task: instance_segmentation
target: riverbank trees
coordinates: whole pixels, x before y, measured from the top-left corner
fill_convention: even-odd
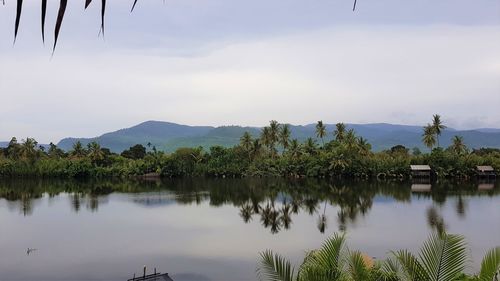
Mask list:
[[[167,177],[192,177],[196,176],[227,177],[266,176],[332,178],[410,178],[409,164],[427,164],[431,166],[437,178],[453,178],[468,179],[474,177],[477,165],[491,165],[498,171],[500,167],[500,150],[485,148],[474,150],[467,148],[462,137],[454,136],[452,145],[447,148],[435,147],[440,130],[445,128],[437,114],[432,123],[423,129],[423,142],[432,149],[427,153],[423,153],[418,149],[411,150],[401,145],[397,145],[386,151],[373,152],[368,141],[342,123],[337,124],[332,132],[328,132],[321,121],[316,125],[316,138],[310,137],[301,143],[291,132],[288,125],[273,121],[262,129],[260,136],[253,136],[247,132],[243,134],[238,145],[231,147],[214,146],[208,149],[200,148],[181,148],[172,153],[166,153],[138,144],[118,154],[114,153],[94,142],[84,147],[80,142],[76,142],[70,151],[64,152],[52,143],[47,150],[30,137],[20,142],[13,137],[8,146],[0,150],[0,176],[7,177],[120,177],[137,176],[152,173]],[[329,141],[323,140],[327,134],[333,134],[334,138]]]

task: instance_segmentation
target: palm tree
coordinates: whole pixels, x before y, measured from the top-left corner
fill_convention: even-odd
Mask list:
[[[70,151],[71,156],[79,158],[82,157],[86,156],[87,153],[84,148],[81,142],[79,141],[77,141],[77,142],[73,144],[73,147],[71,153]]]
[[[336,140],[336,141],[340,142],[344,142],[343,141],[345,137],[346,129],[346,125],[343,123],[337,123],[336,126],[336,128],[334,132],[334,136]]]
[[[290,144],[289,151],[290,154],[293,160],[297,159],[300,156],[301,152],[300,144],[299,143],[297,139],[293,139]]]
[[[432,125],[428,124],[428,125],[424,127],[424,132],[422,136],[422,141],[426,146],[432,150],[433,147],[436,143],[435,133],[435,129]]]
[[[262,145],[260,140],[259,139],[255,139],[253,142],[252,146],[251,151],[252,158],[254,158],[260,155],[262,150]]]
[[[21,146],[21,154],[24,158],[29,160],[33,160],[36,158],[37,154],[37,147],[38,143],[35,139],[31,138],[26,138]]]
[[[311,155],[315,154],[317,149],[317,145],[315,140],[313,138],[309,137],[306,141],[304,145],[304,151],[310,155]]]
[[[271,154],[273,158],[274,158],[276,154],[276,150],[275,146],[276,144],[279,140],[279,133],[280,127],[279,123],[275,120],[271,120],[273,121],[270,121],[269,129],[270,141]]]
[[[323,148],[324,146],[324,137],[325,137],[327,133],[326,131],[326,127],[323,123],[323,121],[318,121],[316,125],[316,136],[321,139]]]
[[[356,134],[354,130],[355,129],[349,129],[346,134],[345,137],[344,141],[347,147],[350,149],[354,148],[357,145],[358,141]]]
[[[240,139],[240,145],[244,148],[248,155],[249,159],[251,158],[251,154],[252,145],[253,141],[251,136],[249,132],[247,130],[242,136]]]
[[[360,148],[361,152],[363,155],[367,155],[371,150],[371,145],[368,141],[368,140],[362,137],[358,137],[357,142],[358,147]]]
[[[448,128],[442,123],[440,115],[436,114],[434,115],[433,116],[433,122],[432,126],[436,135],[437,141],[437,145],[439,148],[439,137],[444,129]]]
[[[279,141],[281,145],[283,148],[283,154],[288,149],[290,142],[290,138],[291,132],[288,124],[283,124],[279,132]]]
[[[97,142],[96,143],[95,141],[88,144],[88,156],[94,164],[104,159],[104,154],[100,146]]]
[[[261,134],[260,138],[263,145],[267,147],[271,154],[273,149],[273,142],[270,128],[266,126],[267,127],[262,128]]]
[[[464,142],[464,140],[462,136],[454,136],[452,140],[451,150],[455,153],[459,155],[463,154],[467,152],[467,147]]]

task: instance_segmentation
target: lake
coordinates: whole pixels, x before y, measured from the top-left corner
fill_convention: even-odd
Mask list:
[[[500,184],[470,182],[458,184],[450,182],[428,184],[414,184],[407,182],[346,182],[323,180],[243,179],[201,179],[150,181],[130,180],[77,181],[63,180],[17,180],[0,180],[0,281],[19,280],[125,280],[142,271],[143,265],[169,273],[175,281],[237,281],[256,280],[256,269],[260,251],[271,249],[288,257],[295,262],[300,262],[307,250],[318,248],[326,238],[335,232],[343,231],[347,233],[349,248],[360,250],[377,259],[386,257],[389,251],[404,248],[416,251],[432,230],[441,229],[464,235],[471,250],[471,271],[477,270],[482,257],[487,250],[500,244]]]

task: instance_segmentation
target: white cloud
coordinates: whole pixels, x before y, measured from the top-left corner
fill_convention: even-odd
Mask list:
[[[12,136],[34,136],[44,142],[55,141],[67,136],[92,136],[147,120],[153,119],[200,125],[240,124],[245,125],[263,125],[270,119],[303,124],[321,119],[327,122],[384,122],[421,124],[426,122],[433,113],[440,113],[456,126],[471,126],[468,120],[478,120],[477,127],[498,127],[500,113],[497,109],[500,102],[500,27],[436,25],[418,26],[367,26],[342,26],[302,32],[278,37],[225,43],[204,55],[178,57],[164,54],[162,49],[135,50],[113,49],[100,54],[79,49],[68,56],[66,51],[50,60],[44,54],[14,55],[15,50],[0,55],[0,93],[2,100],[0,115],[0,139],[8,139]]]

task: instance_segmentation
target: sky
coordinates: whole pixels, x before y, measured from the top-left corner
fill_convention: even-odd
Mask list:
[[[322,120],[326,123],[389,123],[422,125],[430,121],[434,113],[440,114],[448,126],[460,129],[491,127],[500,129],[500,0],[424,0],[402,1],[398,0],[358,1],[357,11],[352,12],[352,1],[346,0],[165,0],[139,0],[134,13],[129,13],[132,1],[110,0],[107,7],[105,36],[99,36],[100,18],[100,1],[96,1],[84,12],[83,1],[69,1],[57,49],[52,56],[53,30],[59,1],[48,0],[46,43],[42,43],[40,31],[40,1],[25,1],[17,40],[13,45],[16,1],[6,0],[6,6],[0,6],[0,140],[33,137],[43,143],[56,142],[65,137],[91,137],[150,120],[159,120],[191,125],[237,125],[262,126],[274,119],[284,123],[307,124]]]

